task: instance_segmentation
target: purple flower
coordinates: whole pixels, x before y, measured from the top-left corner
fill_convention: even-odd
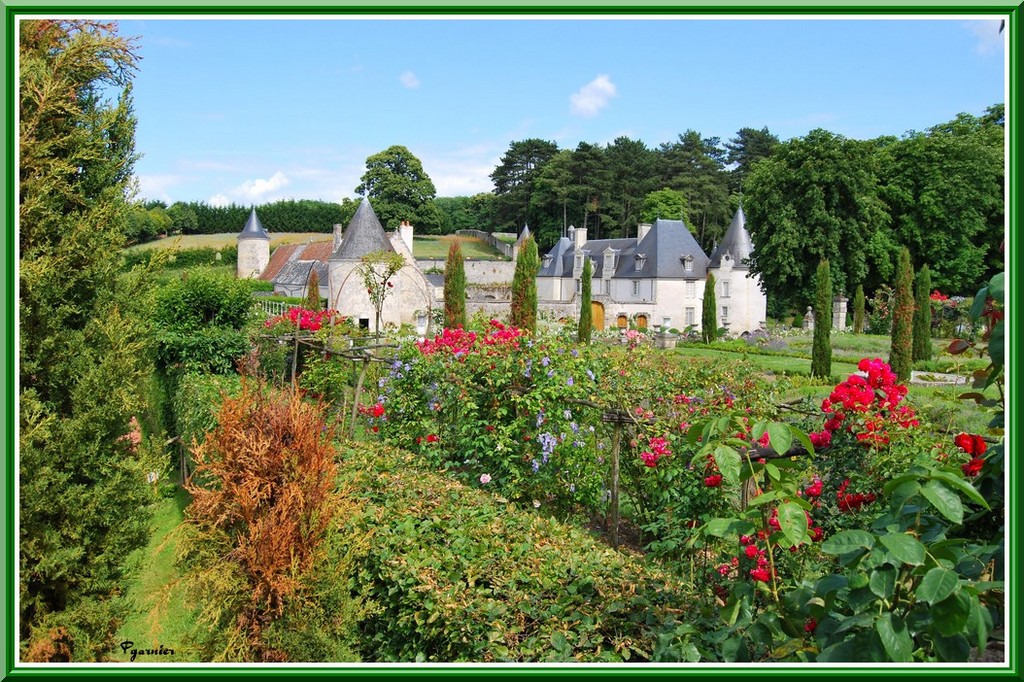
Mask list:
[[[490,475],[485,473],[480,476],[479,480],[481,484],[486,485],[492,480]]]
[[[572,386],[574,385],[574,381],[573,377],[569,376],[567,380],[567,386]]]

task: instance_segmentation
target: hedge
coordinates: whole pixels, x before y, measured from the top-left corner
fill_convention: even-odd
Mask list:
[[[425,468],[414,454],[377,444],[356,444],[341,450],[338,483],[357,511],[344,519],[336,562],[352,564],[354,574],[337,578],[348,580],[364,614],[357,627],[361,659],[368,661],[595,661],[694,660],[706,656],[689,639],[690,629],[679,621],[694,600],[691,589],[661,570],[643,565],[638,556],[613,550],[580,530],[553,521],[530,509],[520,509],[488,491],[470,488]]]

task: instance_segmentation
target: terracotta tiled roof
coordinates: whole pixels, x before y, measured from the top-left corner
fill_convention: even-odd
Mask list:
[[[307,260],[327,261],[333,250],[333,242],[330,240],[314,242],[306,245],[297,257],[298,260],[309,261]]]
[[[266,281],[273,281],[277,275],[292,256],[300,245],[290,244],[285,244],[276,248],[272,254],[269,263],[258,279]]]

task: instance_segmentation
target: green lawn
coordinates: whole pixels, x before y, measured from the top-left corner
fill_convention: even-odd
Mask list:
[[[856,363],[863,357],[889,357],[889,337],[845,334],[834,336],[833,357],[830,380],[810,379],[811,359],[787,354],[809,354],[810,346],[802,337],[786,337],[787,348],[770,354],[749,353],[725,348],[706,347],[699,344],[684,344],[675,350],[680,356],[712,358],[731,363],[742,362],[762,369],[766,372],[793,376],[795,385],[788,398],[809,398],[816,404],[829,395],[835,383],[857,371]],[[926,386],[910,383],[908,398],[915,410],[933,430],[954,435],[961,432],[984,433],[991,418],[986,409],[978,406],[973,400],[960,400],[959,395],[975,390],[962,385]],[[963,367],[980,368],[987,366],[987,362],[980,359],[959,359],[948,356],[938,356],[933,362],[948,364],[950,373],[959,368],[959,374],[967,374]],[[994,386],[985,391],[986,398],[998,398],[998,389]],[[948,341],[937,340],[932,343],[944,348],[948,345]],[[953,363],[961,363],[961,367],[955,368]]]
[[[183,521],[183,511],[189,502],[189,495],[179,487],[173,497],[154,502],[149,544],[137,553],[137,573],[126,594],[126,598],[132,606],[132,612],[117,633],[117,643],[134,642],[135,649],[173,649],[175,654],[168,656],[143,656],[135,661],[149,662],[196,661],[198,656],[188,648],[186,642],[187,634],[194,624],[194,613],[187,606],[183,588],[176,582],[179,576],[175,566],[177,543],[176,535],[172,532]],[[120,645],[112,655],[114,661],[128,660],[131,648],[123,655]]]
[[[481,239],[451,235],[435,236],[414,236],[413,250],[415,258],[432,259],[446,259],[451,242],[455,240],[459,241],[465,258],[489,260],[506,260],[502,254]],[[171,237],[129,247],[128,250],[144,250],[157,249],[180,250],[199,248],[222,248],[237,245],[237,233],[228,234],[186,235]],[[333,237],[324,233],[280,233],[271,235],[271,250],[282,244],[305,243],[309,241],[328,241]]]
[[[414,236],[414,256],[419,259],[446,259],[452,241],[459,241],[464,258],[469,259],[494,260],[507,260],[502,254],[481,239],[469,237],[448,235],[444,236]]]
[[[191,235],[174,236],[128,247],[128,250],[140,250],[157,249],[180,250],[199,248],[221,248],[237,245],[237,233],[221,233],[217,234]],[[305,243],[309,241],[331,241],[332,235],[325,233],[276,233],[271,235],[271,249],[283,244]]]

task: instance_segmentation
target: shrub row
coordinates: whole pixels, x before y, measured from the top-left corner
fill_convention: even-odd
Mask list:
[[[137,265],[149,265],[152,260],[157,257],[163,258],[165,267],[185,268],[201,266],[229,265],[234,266],[237,262],[237,246],[227,246],[220,248],[202,247],[178,250],[168,249],[134,249],[122,251],[125,269],[129,269]]]
[[[518,507],[484,490],[475,490],[424,468],[417,456],[388,446],[352,446],[343,449],[339,465],[340,484],[358,511],[343,521],[344,542],[335,545],[339,561],[352,561],[354,574],[346,577],[363,602],[364,615],[358,626],[362,659],[377,661],[627,661],[682,658],[696,660],[701,654],[685,633],[691,630],[677,622],[693,600],[686,587],[662,571],[644,566],[636,557],[610,549],[582,532]]]

